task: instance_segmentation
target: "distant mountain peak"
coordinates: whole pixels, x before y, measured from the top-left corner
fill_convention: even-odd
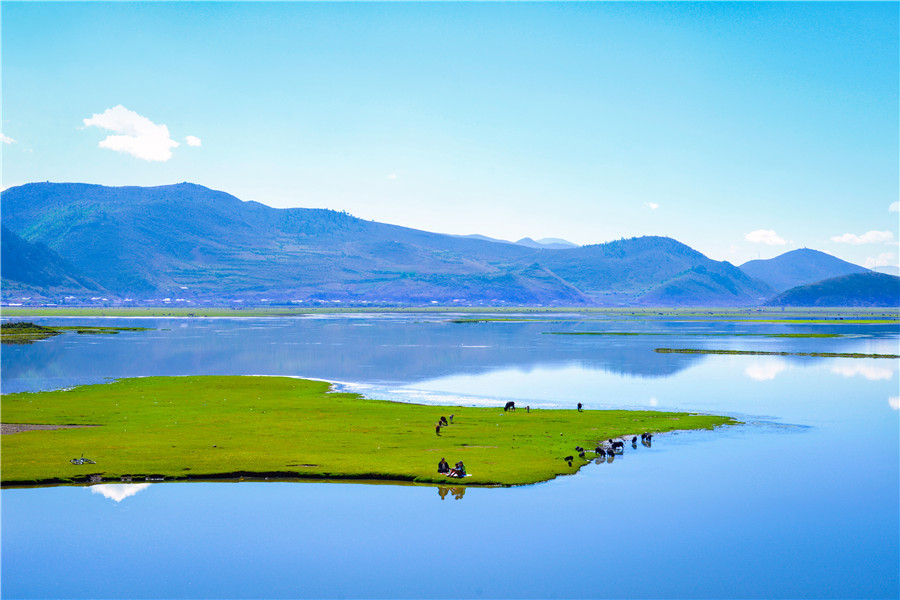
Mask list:
[[[740,265],[740,269],[752,277],[766,282],[779,292],[823,280],[850,274],[869,272],[866,268],[842,260],[824,252],[807,248],[801,248],[786,252],[772,259],[752,260]]]
[[[515,242],[515,244],[527,247],[541,249],[550,249],[555,250],[575,248],[580,247],[575,244],[559,238],[544,238],[536,241],[529,237],[525,237]]]

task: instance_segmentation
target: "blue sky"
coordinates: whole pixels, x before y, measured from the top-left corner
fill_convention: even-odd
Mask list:
[[[669,235],[716,259],[740,263],[802,247],[816,248],[859,264],[898,264],[900,160],[900,11],[895,3],[25,3],[2,2],[2,187],[37,181],[72,181],[116,185],[159,185],[188,181],[277,207],[328,207],[369,219],[438,232],[485,235],[506,239],[559,237],[584,245],[639,235]]]

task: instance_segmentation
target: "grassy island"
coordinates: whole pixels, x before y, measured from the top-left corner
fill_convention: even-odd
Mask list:
[[[712,428],[737,422],[730,418],[682,413],[615,410],[524,410],[504,412],[502,408],[418,405],[366,399],[355,394],[331,393],[329,383],[282,377],[200,376],[138,378],[51,392],[7,394],[1,398],[3,424],[80,425],[56,430],[32,430],[0,436],[2,485],[155,479],[178,480],[245,476],[308,479],[372,479],[445,483],[449,480],[435,471],[442,456],[451,464],[463,459],[471,476],[462,480],[450,479],[455,485],[515,485],[532,483],[575,472],[588,461],[579,459],[573,447],[593,448],[600,440],[639,433]],[[452,414],[453,424],[434,432],[438,418]],[[83,455],[97,464],[74,465],[69,460]],[[576,457],[571,467],[562,459],[570,454]]]
[[[117,334],[123,331],[145,331],[149,328],[132,327],[87,326],[83,325],[71,326],[45,326],[26,321],[0,323],[0,343],[9,344],[24,344],[31,343],[68,332],[74,332],[78,334]]]

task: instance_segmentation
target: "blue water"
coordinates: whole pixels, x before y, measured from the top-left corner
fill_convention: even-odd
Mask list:
[[[246,320],[117,320],[109,324],[157,327],[156,331],[108,336],[59,336],[33,345],[2,348],[2,392],[52,388],[119,377],[164,374],[283,374],[327,379],[368,395],[406,401],[496,405],[510,398],[531,406],[653,407],[737,415],[747,426],[655,437],[651,448],[630,446],[611,463],[590,464],[575,475],[532,486],[504,489],[450,489],[425,486],[306,483],[168,483],[2,490],[2,594],[4,598],[337,597],[404,598],[897,598],[900,594],[900,365],[896,359],[667,355],[652,352],[658,346],[833,352],[899,353],[897,326],[839,326],[854,338],[695,337],[696,332],[758,333],[832,331],[834,326],[725,325],[657,320],[453,324],[436,315]],[[623,331],[628,330],[673,334],[662,336],[555,336],[544,331]]]

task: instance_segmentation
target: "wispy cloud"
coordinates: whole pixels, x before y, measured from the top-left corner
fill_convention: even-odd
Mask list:
[[[871,257],[867,257],[864,266],[869,269],[873,269],[882,266],[889,266],[897,264],[896,256],[892,251],[879,254],[876,258]]]
[[[660,204],[651,202],[646,202],[645,201],[644,206],[650,208],[651,210],[655,210],[659,208]]]
[[[387,176],[388,181],[389,180],[393,180],[397,179],[397,174],[393,173]]]
[[[16,143],[18,142],[14,139],[9,137],[4,134],[0,133],[0,140],[5,144],[9,144]]]
[[[746,234],[745,239],[750,242],[755,243],[761,243],[769,245],[783,245],[788,243],[785,240],[778,236],[774,230],[765,230],[761,229]]]
[[[900,212],[900,201],[896,201],[889,205],[889,212]]]
[[[195,136],[189,135],[184,138],[188,146],[197,147],[202,145],[201,139]]]
[[[168,161],[172,156],[171,149],[180,146],[170,136],[168,128],[165,124],[155,124],[151,120],[132,111],[121,105],[118,105],[84,120],[85,127],[96,127],[111,131],[118,135],[110,135],[98,143],[99,147],[106,148],[119,152],[128,154],[143,160],[158,162]]]
[[[855,245],[890,243],[895,239],[891,231],[870,231],[860,235],[848,233],[838,236],[831,237],[831,241],[839,243],[847,243]]]
[[[889,397],[889,406],[895,410],[900,410],[900,396],[893,396]]]

